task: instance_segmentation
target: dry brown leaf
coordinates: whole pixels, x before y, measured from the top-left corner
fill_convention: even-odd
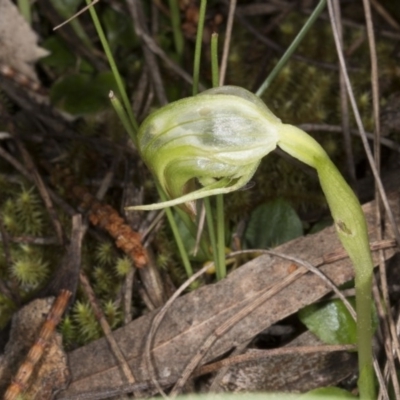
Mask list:
[[[257,298],[268,288],[285,278],[291,271],[291,263],[267,256],[261,256],[229,274],[227,278],[213,285],[203,287],[176,300],[166,315],[155,338],[152,354],[159,378],[176,382],[185,367],[212,332],[251,301]],[[217,340],[202,362],[208,362],[240,344],[249,340],[268,327],[328,294],[331,290],[315,275],[308,273],[278,293],[236,325],[225,335]],[[68,396],[82,392],[101,389],[108,389],[125,384],[121,373],[104,339],[101,339],[69,354],[72,378],[70,387],[60,397]],[[138,382],[149,379],[144,353],[146,340],[152,321],[157,310],[136,320],[113,333]],[[278,247],[276,251],[318,264],[324,256],[337,251],[342,248],[332,227],[313,235],[302,237]],[[338,285],[350,280],[355,276],[349,259],[342,260],[324,265],[320,269]],[[371,242],[375,240],[373,202],[363,207],[368,222]],[[400,222],[399,197],[399,190],[390,192],[389,199],[397,222]],[[385,226],[385,239],[393,238],[390,226]],[[392,257],[395,249],[385,250],[386,259]]]
[[[48,55],[48,51],[38,46],[37,43],[38,39],[36,34],[19,12],[17,7],[13,4],[11,0],[0,0],[0,65],[9,67],[33,81],[37,83],[38,79],[36,73],[33,67],[34,63],[44,56]]]
[[[231,367],[222,378],[219,385],[220,390],[226,392],[263,392],[267,391],[278,392],[305,392],[322,386],[333,386],[357,371],[357,361],[356,354],[343,351],[339,352],[314,353],[308,354],[296,353],[295,347],[302,346],[319,346],[324,345],[315,335],[307,331],[288,344],[286,347],[294,348],[292,354],[278,355],[238,364]],[[244,353],[262,357],[263,350],[249,349]]]

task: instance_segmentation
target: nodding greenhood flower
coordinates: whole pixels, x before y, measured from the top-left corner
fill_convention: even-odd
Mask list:
[[[164,107],[149,116],[142,124],[138,133],[138,147],[143,159],[156,177],[164,191],[171,200],[151,205],[131,207],[127,209],[144,210],[159,209],[183,203],[194,214],[194,200],[213,195],[231,192],[247,184],[255,172],[262,158],[278,146],[285,152],[316,169],[334,220],[337,233],[355,268],[356,302],[360,376],[360,397],[365,400],[374,398],[372,361],[371,292],[373,265],[368,239],[366,223],[361,207],[356,197],[324,150],[313,138],[294,126],[282,123],[257,96],[239,87],[227,86],[210,89],[193,97],[180,100]],[[196,180],[202,187],[196,190]]]
[[[172,103],[151,114],[142,124],[138,133],[138,147],[144,161],[156,177],[162,188],[171,200],[167,202],[144,206],[135,207],[135,209],[156,209],[184,203],[194,213],[194,200],[212,195],[231,192],[244,186],[251,179],[263,157],[276,148],[279,138],[277,126],[282,123],[258,97],[246,90],[238,87],[226,86],[208,90],[198,95]],[[196,191],[196,179],[202,187]]]

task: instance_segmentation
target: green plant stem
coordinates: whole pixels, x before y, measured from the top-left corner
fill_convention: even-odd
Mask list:
[[[216,255],[217,264],[219,267],[219,276],[216,277],[220,280],[226,277],[226,271],[225,248],[225,236],[224,205],[224,198],[222,194],[216,196],[216,201],[217,207],[216,205],[217,215],[217,234],[218,252]]]
[[[219,74],[218,53],[218,35],[217,33],[213,33],[211,39],[211,57],[212,79],[212,85],[213,87],[217,87],[219,83]]]
[[[106,55],[115,79],[126,111],[133,131],[136,132],[138,129],[138,125],[135,117],[133,114],[132,108],[127,95],[121,76],[116,65],[115,61],[101,25],[94,7],[90,7],[89,10],[98,35],[102,44],[104,51]],[[91,4],[91,0],[86,0],[86,2],[89,6]],[[136,134],[135,136],[134,143],[137,144]]]
[[[198,25],[196,38],[195,53],[194,59],[193,82],[193,96],[198,93],[199,77],[200,67],[201,51],[203,34],[205,17],[206,8],[207,4],[207,0],[201,0],[199,15]]]
[[[301,42],[312,26],[313,24],[325,7],[326,3],[326,0],[321,0],[317,6],[291,44],[287,49],[279,61],[268,76],[260,87],[255,94],[258,96],[262,96],[271,83],[275,78],[283,67],[288,61]]]
[[[225,243],[225,232],[224,209],[224,201],[223,194],[216,195],[217,226],[217,244],[218,242],[217,250],[214,254],[216,268],[217,274],[217,280],[220,280],[226,277]],[[213,87],[217,87],[219,84],[219,74],[218,51],[218,34],[214,33],[213,32],[211,40],[211,55],[212,77],[212,83]]]
[[[174,238],[178,248],[187,276],[189,277],[193,275],[193,270],[187,253],[184,245],[177,225],[171,209],[167,207],[165,210],[167,218],[174,236]],[[166,196],[157,183],[157,187],[160,198],[164,201],[168,198]]]
[[[128,133],[133,142],[135,143],[136,137],[136,132],[133,128],[128,116],[124,108],[118,99],[113,92],[110,92],[109,97],[112,105],[119,118],[125,129]]]
[[[173,32],[175,48],[178,56],[180,62],[182,60],[184,45],[184,40],[181,28],[180,15],[179,5],[177,0],[169,0],[169,5],[171,17],[171,21]]]
[[[356,305],[357,317],[357,337],[359,372],[360,376],[358,385],[361,399],[366,400],[375,400],[375,394],[372,349],[372,339],[373,335],[371,319],[372,300],[371,295],[372,285],[373,263],[369,245],[366,221],[359,202],[355,195],[338,170],[320,145],[310,136],[301,130],[291,125],[282,125],[279,129],[280,136],[279,147],[294,157],[316,169],[319,177],[321,186],[325,195],[333,217],[337,233],[353,264],[355,271]]]
[[[219,264],[219,260],[217,256],[218,252],[218,243],[216,238],[214,226],[213,215],[211,206],[210,197],[206,197],[204,200],[208,232],[213,252],[213,255],[216,273],[217,280],[221,280],[221,269]]]
[[[175,211],[181,219],[193,237],[196,237],[198,228],[194,222],[189,216],[186,212],[179,207],[175,207]],[[203,235],[201,238],[200,243],[200,247],[204,254],[210,259],[212,258],[212,252],[211,254],[210,244],[207,237]]]

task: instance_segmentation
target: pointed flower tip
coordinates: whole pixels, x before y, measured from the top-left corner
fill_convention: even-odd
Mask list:
[[[208,90],[198,95],[169,104],[150,115],[142,124],[138,133],[138,147],[144,161],[154,174],[164,191],[171,201],[154,205],[158,208],[185,203],[194,211],[195,207],[189,203],[197,199],[220,193],[227,193],[246,185],[253,175],[262,158],[276,148],[279,138],[278,130],[281,122],[256,95],[242,88],[231,86],[225,86]],[[195,191],[199,183],[202,187]]]

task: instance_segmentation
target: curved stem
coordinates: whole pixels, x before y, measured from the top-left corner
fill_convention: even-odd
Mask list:
[[[337,233],[353,264],[355,271],[358,355],[360,376],[359,381],[360,399],[375,399],[372,351],[372,338],[373,334],[371,322],[371,310],[372,302],[371,293],[372,285],[373,263],[369,245],[366,221],[359,202],[355,195],[338,170],[321,146],[310,136],[301,130],[293,126],[283,124],[280,128],[280,141],[277,145],[289,154],[317,170],[321,186],[325,195],[333,217]]]

